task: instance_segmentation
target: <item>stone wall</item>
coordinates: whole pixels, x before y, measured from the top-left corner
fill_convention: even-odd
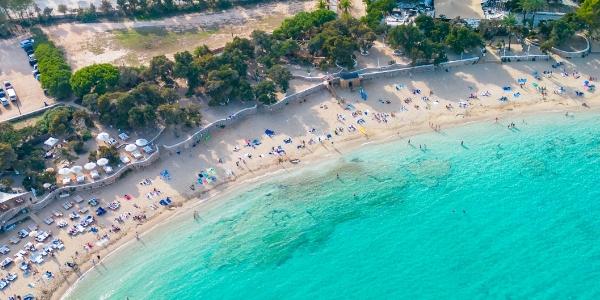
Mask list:
[[[239,119],[245,118],[246,116],[253,115],[257,112],[257,106],[255,106],[243,109],[228,117],[227,118],[218,120],[207,125],[203,127],[199,130],[194,133],[186,139],[178,143],[171,145],[163,145],[164,148],[171,153],[184,150],[191,147],[192,145],[201,141],[202,137],[223,127],[226,127],[230,125],[235,123]]]

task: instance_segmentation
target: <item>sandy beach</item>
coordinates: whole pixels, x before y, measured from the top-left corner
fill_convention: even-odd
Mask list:
[[[342,105],[328,92],[308,97],[304,103],[288,105],[284,110],[250,117],[215,134],[201,144],[178,155],[162,153],[159,161],[146,169],[128,174],[117,183],[103,189],[78,194],[86,201],[67,212],[62,207],[63,201],[58,201],[17,229],[36,223],[41,230],[52,231],[52,237],[62,240],[65,248],[37,267],[38,274],[24,279],[14,263],[7,271],[17,273],[20,277],[2,292],[6,295],[32,293],[43,298],[59,299],[88,269],[95,273],[96,267],[109,253],[128,243],[137,243],[136,236],[143,241],[145,232],[170,220],[173,215],[194,210],[210,209],[210,203],[217,201],[222,194],[280,172],[284,172],[320,161],[334,159],[367,143],[384,142],[393,139],[406,139],[415,134],[436,130],[442,133],[447,128],[470,122],[498,122],[498,130],[506,130],[511,123],[518,123],[522,115],[550,111],[568,112],[573,114],[598,107],[600,99],[596,94],[585,92],[583,97],[576,97],[574,91],[583,89],[583,81],[600,74],[600,61],[597,55],[579,59],[560,68],[551,68],[551,62],[522,62],[507,64],[486,63],[433,72],[422,73],[376,81],[365,82],[363,86],[368,95],[368,101],[361,100],[358,91],[337,88],[337,94],[346,101]],[[95,219],[98,233],[88,233],[70,236],[65,228],[60,229],[54,224],[46,225],[41,221],[55,211],[62,211],[65,215],[77,209],[96,209],[85,204],[92,197],[99,199],[103,207],[114,201],[120,201],[120,208]],[[196,174],[213,168],[217,181],[212,183],[198,184]],[[162,207],[156,202],[169,196],[175,204],[173,208]],[[547,88],[548,95],[543,97],[531,83]],[[74,261],[80,266],[75,272],[64,264]],[[9,245],[8,239],[17,232],[3,236],[1,243]],[[522,78],[528,81],[521,88],[516,80]],[[563,94],[554,93],[560,85],[566,90]],[[49,279],[41,275],[49,270],[54,276]],[[267,128],[275,134],[268,138],[264,133]],[[170,179],[160,175],[163,170],[168,170]],[[536,70],[541,76],[538,80],[531,76]],[[246,146],[254,140],[259,140],[260,144]],[[293,159],[299,159],[298,165],[289,162]],[[22,248],[24,242],[10,247]],[[285,153],[277,154],[277,149],[282,149]],[[505,96],[508,101],[498,101]]]

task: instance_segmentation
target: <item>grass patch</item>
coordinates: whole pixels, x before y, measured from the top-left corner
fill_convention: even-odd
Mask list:
[[[183,30],[171,29],[167,29],[163,27],[143,27],[139,28],[111,31],[114,35],[117,44],[124,48],[139,51],[157,50],[162,49],[175,47],[182,42],[207,38],[218,30],[201,31],[196,29],[187,29]]]

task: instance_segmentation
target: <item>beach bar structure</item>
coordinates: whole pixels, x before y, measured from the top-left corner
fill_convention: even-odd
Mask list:
[[[362,77],[358,72],[343,72],[341,73],[340,74],[340,87],[345,88],[351,88],[358,87],[361,85]]]
[[[6,230],[6,228],[28,217],[29,207],[33,197],[31,192],[15,193],[8,193],[0,192],[0,226],[1,224],[0,232]]]

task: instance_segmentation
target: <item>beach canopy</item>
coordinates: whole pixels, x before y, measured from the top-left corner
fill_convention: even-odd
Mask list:
[[[82,172],[83,168],[84,167],[80,166],[76,165],[78,166],[73,166],[71,169],[73,173],[77,173],[78,174]]]
[[[35,249],[40,250],[43,248],[44,244],[42,243],[38,243],[34,245]]]
[[[266,129],[264,133],[266,133],[264,134],[270,137],[274,135],[275,133],[275,132],[269,129]]]
[[[144,146],[148,145],[148,141],[145,139],[138,139],[135,141],[135,145],[137,145],[139,147],[146,147]]]
[[[105,132],[101,132],[101,134],[100,132],[96,138],[97,140],[106,142],[110,139],[110,135],[109,134]]]
[[[43,186],[43,188],[47,189],[51,187],[51,184],[49,183],[45,183],[41,186]]]
[[[58,139],[51,137],[47,139],[44,143],[44,145],[49,147],[50,148],[54,147],[59,141]]]
[[[97,165],[103,167],[101,166],[106,166],[109,162],[109,160],[105,158],[101,158],[97,160]]]
[[[130,152],[132,152],[136,150],[137,148],[138,147],[134,144],[129,144],[125,146],[125,151]]]
[[[97,164],[93,162],[89,162],[84,165],[84,169],[90,171],[96,168]]]
[[[61,168],[60,170],[59,168],[58,174],[61,175],[67,175],[73,172],[72,171],[70,168]]]
[[[38,235],[37,231],[35,230],[31,231],[28,235],[30,236],[28,237],[33,237]]]

